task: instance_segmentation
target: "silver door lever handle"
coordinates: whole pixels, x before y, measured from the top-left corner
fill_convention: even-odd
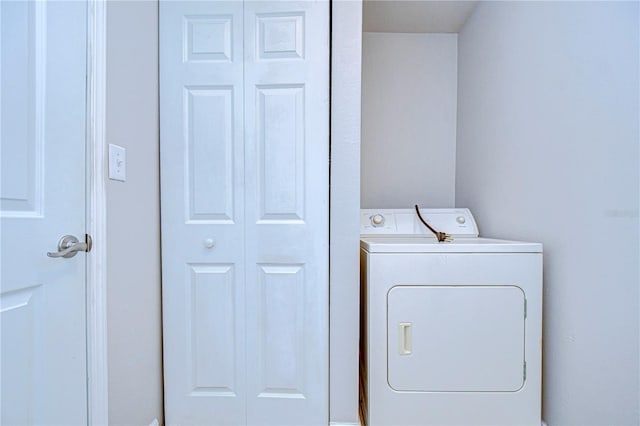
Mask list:
[[[65,258],[70,258],[76,255],[80,251],[89,252],[91,248],[91,240],[89,236],[87,236],[87,242],[81,242],[74,236],[70,235],[66,235],[59,240],[58,247],[58,252],[47,252],[47,257],[58,258],[62,257]]]

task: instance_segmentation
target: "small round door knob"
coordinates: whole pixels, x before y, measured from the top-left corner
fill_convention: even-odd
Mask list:
[[[214,247],[215,245],[215,244],[214,240],[210,238],[206,238],[203,242],[203,244],[205,248],[210,249]]]

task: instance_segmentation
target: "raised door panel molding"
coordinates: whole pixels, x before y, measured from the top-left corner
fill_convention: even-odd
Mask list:
[[[233,180],[234,172],[233,168],[234,158],[233,127],[234,91],[232,87],[218,86],[185,87],[185,116],[188,158],[186,171],[189,188],[186,194],[187,200],[188,221],[223,223],[232,223],[234,218],[233,207],[234,187]]]
[[[189,268],[190,282],[190,322],[188,329],[190,339],[191,357],[190,355],[192,384],[191,395],[202,395],[237,396],[235,392],[236,372],[236,341],[235,337],[238,331],[236,325],[235,293],[236,283],[233,264],[190,264]]]
[[[305,168],[304,157],[305,145],[304,136],[305,132],[304,125],[305,118],[304,109],[304,85],[263,85],[257,87],[258,104],[257,115],[257,135],[259,195],[259,223],[283,222],[298,223],[304,221],[304,188]]]
[[[39,309],[37,299],[37,294],[42,287],[37,286],[0,294],[0,322],[2,326],[2,344],[14,349],[10,351],[3,351],[1,370],[3,385],[0,403],[2,407],[2,424],[20,424],[26,419],[33,419],[33,414],[35,410],[33,397],[38,377],[35,376],[38,367],[34,358],[38,336],[36,332],[37,320],[36,314]]]
[[[281,59],[304,59],[304,13],[292,12],[294,13],[281,13],[257,14],[257,36],[256,45],[258,50],[257,56],[260,60]]]
[[[0,89],[2,122],[0,168],[0,217],[42,217],[43,213],[44,184],[43,157],[45,128],[46,86],[46,2],[7,2],[2,5],[4,16],[12,16],[14,21],[23,21],[25,25],[0,25],[0,39],[12,40],[10,44],[3,45],[0,51],[3,63],[12,62],[11,66],[2,67]]]
[[[305,272],[303,264],[260,264],[258,268],[260,298],[259,299],[258,331],[259,345],[259,369],[256,373],[261,377],[262,387],[258,397],[263,398],[304,398],[305,340],[305,319],[304,302]]]
[[[233,20],[232,15],[202,15],[198,16],[184,16],[183,35],[184,44],[183,51],[183,62],[200,62],[205,61],[209,62],[232,61],[232,46],[231,39]]]

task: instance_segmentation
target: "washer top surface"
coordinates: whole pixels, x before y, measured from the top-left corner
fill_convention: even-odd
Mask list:
[[[423,237],[361,237],[360,247],[371,253],[542,253],[542,245],[539,243],[531,243],[496,239],[482,238],[454,237],[453,241],[440,243],[435,238]]]
[[[476,223],[469,209],[454,208],[456,209],[420,209],[422,217],[438,231],[445,232],[453,237],[451,242],[438,242],[434,235],[419,221],[414,209],[361,209],[360,229],[361,233],[360,247],[370,253],[542,253],[542,244],[538,243],[514,241],[479,237]]]

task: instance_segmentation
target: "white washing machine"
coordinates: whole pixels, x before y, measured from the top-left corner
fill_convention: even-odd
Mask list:
[[[434,229],[451,234],[453,241],[439,243],[431,232],[420,222],[412,209],[361,210],[361,407],[363,420],[370,425],[510,425],[541,425],[541,380],[542,244],[480,238],[474,218],[468,209],[420,209],[424,218]]]

